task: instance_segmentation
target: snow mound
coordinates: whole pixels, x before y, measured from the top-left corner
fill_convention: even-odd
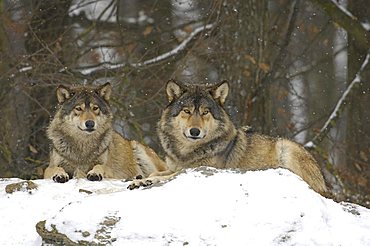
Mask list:
[[[337,203],[321,196],[308,187],[299,177],[287,170],[282,169],[242,172],[201,167],[184,171],[171,181],[153,187],[130,191],[126,187],[131,183],[117,180],[106,180],[99,182],[92,182],[85,180],[71,180],[64,184],[58,184],[48,180],[36,180],[37,189],[28,190],[18,190],[10,194],[5,192],[5,186],[22,180],[12,179],[0,180],[0,227],[4,236],[0,239],[1,245],[40,245],[43,241],[47,243],[80,244],[92,245],[96,244],[123,245],[370,245],[370,210],[355,204],[345,203]]]

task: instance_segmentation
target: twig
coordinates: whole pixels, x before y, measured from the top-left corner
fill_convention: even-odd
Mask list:
[[[369,50],[366,57],[359,70],[356,74],[355,77],[343,93],[329,117],[322,128],[320,129],[319,133],[314,136],[312,140],[307,142],[304,146],[307,148],[313,148],[325,138],[327,134],[333,126],[335,121],[336,121],[340,114],[344,109],[346,102],[347,98],[353,87],[361,82],[361,74],[364,70],[368,64],[370,59],[370,50]]]
[[[50,111],[46,109],[37,99],[33,97],[28,93],[24,90],[22,90],[22,93],[26,95],[28,98],[34,102],[44,111],[50,116],[52,114],[49,112]]]
[[[302,75],[306,73],[311,71],[319,65],[325,63],[323,62],[328,62],[329,59],[331,59],[331,57],[323,57],[325,58],[314,61],[307,65],[299,66],[301,67],[297,68],[295,72],[291,73],[287,73],[284,78],[287,79],[291,79],[297,76]],[[344,50],[348,48],[347,47],[343,47],[343,48],[335,52],[333,55],[335,57]],[[277,77],[273,79],[277,79],[281,77]]]

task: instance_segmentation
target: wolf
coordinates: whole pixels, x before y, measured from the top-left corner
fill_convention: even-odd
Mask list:
[[[226,80],[214,85],[188,84],[178,82],[170,79],[166,86],[166,92],[169,103],[164,110],[158,123],[157,129],[159,138],[166,155],[166,163],[170,169],[165,171],[154,173],[147,180],[135,180],[129,188],[135,188],[152,184],[171,177],[184,168],[203,166],[244,170],[257,170],[273,168],[285,168],[297,174],[317,192],[323,194],[327,191],[324,178],[316,162],[310,153],[305,150],[302,146],[292,141],[281,138],[275,138],[252,132],[247,126],[237,129],[224,109],[224,104],[229,92],[229,84]]]
[[[59,85],[56,92],[57,96],[58,106],[56,113],[47,129],[47,135],[51,142],[50,161],[49,166],[44,170],[44,179],[52,179],[57,182],[63,183],[68,181],[71,177],[82,178],[86,178],[91,181],[99,181],[104,178],[123,179],[131,179],[137,176],[148,177],[150,173],[167,170],[166,164],[157,155],[152,149],[137,142],[132,140],[127,140],[114,130],[112,125],[113,119],[113,115],[109,102],[112,90],[110,82],[100,86],[75,86]]]

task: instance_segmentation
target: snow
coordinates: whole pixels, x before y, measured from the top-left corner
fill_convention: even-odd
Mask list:
[[[337,7],[338,8],[345,14],[352,19],[355,20],[357,19],[351,12],[346,9],[347,2],[346,1],[342,1],[338,2],[334,0],[331,0],[331,2],[335,4]]]
[[[84,0],[82,1],[73,1],[73,2],[70,8],[69,13],[70,16],[77,16],[83,13],[85,14],[87,19],[90,20],[95,21],[99,19],[99,16],[102,21],[104,21],[114,23],[116,22],[116,11],[115,6],[113,3],[111,6],[110,1],[107,1]]]
[[[77,1],[73,1],[71,6],[69,10],[69,16],[77,16],[83,13],[88,20],[95,21],[99,20],[112,23],[117,23],[117,4],[119,5],[119,3],[116,4],[112,4],[112,1],[107,1],[85,0],[79,0]],[[120,18],[125,22],[133,24],[154,23],[154,19],[144,13],[142,10],[137,13],[138,16],[134,17],[130,17],[122,16],[124,18]]]
[[[305,146],[303,147],[310,149],[311,148],[315,148],[316,145],[311,141],[309,141],[303,145]]]
[[[362,23],[361,24],[365,30],[370,31],[370,22],[367,21]]]
[[[172,56],[177,54],[181,51],[185,49],[188,43],[196,36],[200,33],[206,30],[212,29],[214,26],[214,24],[207,24],[207,25],[196,28],[193,32],[190,33],[188,37],[183,40],[179,45],[170,51],[151,59],[145,61],[141,63],[134,64],[130,64],[135,67],[140,67],[145,65],[149,65],[166,59]]]
[[[6,185],[21,181],[17,179],[0,179],[0,211],[1,245],[40,245],[42,240],[35,230],[35,224],[46,219],[46,227],[49,231],[54,227],[76,243],[80,240],[104,244],[121,245],[336,245],[370,245],[370,210],[355,204],[335,202],[316,193],[296,175],[283,169],[260,171],[241,172],[208,168],[198,168],[185,171],[167,183],[131,191],[126,188],[130,182],[115,180],[106,180],[99,182],[92,182],[82,179],[74,179],[64,184],[55,183],[50,180],[38,180],[34,181],[39,187],[35,190],[27,191],[23,189],[10,194],[5,192]]]

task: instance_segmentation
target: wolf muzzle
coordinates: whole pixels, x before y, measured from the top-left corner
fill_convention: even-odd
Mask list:
[[[186,138],[194,140],[198,140],[204,138],[205,136],[205,134],[198,128],[193,127],[186,131],[186,133],[184,134]]]
[[[85,126],[86,128],[82,130],[89,132],[93,132],[95,130],[94,126],[95,128],[95,122],[92,120],[88,120],[85,122]]]
[[[201,131],[197,128],[191,128],[189,132],[190,132],[191,137],[193,137],[198,138],[200,135]]]

